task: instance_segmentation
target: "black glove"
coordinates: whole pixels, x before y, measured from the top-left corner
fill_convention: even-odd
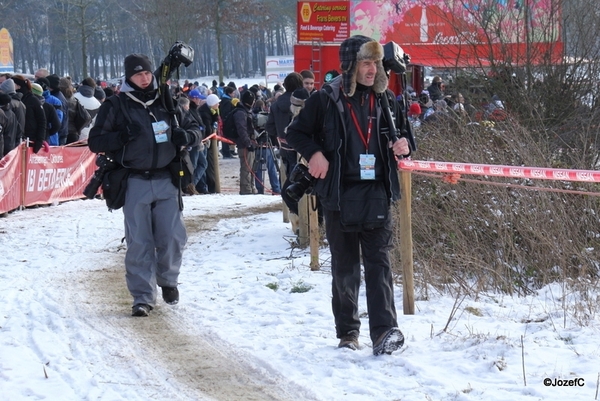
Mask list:
[[[248,152],[252,152],[255,151],[255,147],[254,146],[250,146],[246,148]]]
[[[120,134],[120,138],[123,144],[126,144],[139,136],[141,132],[141,128],[139,124],[135,123],[129,123],[125,128]]]
[[[40,151],[43,146],[43,141],[41,140],[36,140],[33,144],[33,152],[36,154]]]
[[[172,134],[171,139],[172,143],[176,145],[178,147],[187,146],[191,141],[190,136],[184,129],[180,127],[177,127],[172,129]]]

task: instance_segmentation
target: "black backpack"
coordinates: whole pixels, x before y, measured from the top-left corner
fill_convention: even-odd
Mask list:
[[[239,137],[235,123],[234,116],[235,112],[240,110],[243,111],[243,110],[235,106],[225,117],[223,121],[223,135],[224,137],[233,141],[237,140]]]

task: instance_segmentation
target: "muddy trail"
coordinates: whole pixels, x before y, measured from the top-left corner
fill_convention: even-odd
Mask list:
[[[142,370],[153,365],[151,372],[145,372],[146,383],[138,383],[135,385],[157,386],[157,399],[173,399],[266,401],[271,400],[292,400],[288,386],[284,383],[285,379],[268,374],[248,361],[248,357],[240,354],[230,345],[213,338],[194,324],[194,319],[175,307],[162,305],[154,310],[148,318],[132,318],[129,313],[131,306],[131,297],[126,287],[124,273],[124,245],[120,244],[115,248],[102,253],[103,268],[82,272],[78,278],[55,278],[50,285],[70,287],[65,293],[67,304],[73,305],[69,313],[89,325],[91,330],[108,332],[119,337],[119,343],[132,347],[136,358],[130,362]],[[210,215],[185,218],[189,237],[197,237],[208,233],[222,218],[235,218],[277,210],[272,206],[256,208],[231,210],[225,215]],[[163,381],[167,381],[171,396],[159,393],[165,390]],[[95,345],[112,347],[109,343]]]

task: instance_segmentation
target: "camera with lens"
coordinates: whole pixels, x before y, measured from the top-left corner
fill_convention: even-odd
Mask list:
[[[297,202],[301,199],[304,194],[311,194],[315,180],[315,178],[311,176],[306,165],[298,163],[294,167],[290,173],[289,180],[292,183],[286,188],[286,193],[293,201]]]
[[[93,199],[96,195],[99,189],[102,184],[104,176],[106,172],[115,169],[118,165],[111,159],[103,154],[98,154],[96,158],[96,164],[98,168],[94,173],[84,190],[83,193],[88,199]]]
[[[264,112],[258,112],[258,113],[252,115],[253,121],[253,125],[255,129],[260,131],[265,129],[268,118],[268,113]]]
[[[383,45],[384,55],[382,62],[384,70],[387,72],[392,71],[398,74],[403,74],[407,71],[407,66],[410,62],[410,56],[404,52],[404,50],[399,45],[392,41],[391,41]]]
[[[182,42],[177,41],[171,48],[168,56],[173,64],[173,62],[178,63],[177,66],[178,68],[179,64],[184,64],[185,67],[187,67],[193,62],[194,54],[194,50],[188,45]]]

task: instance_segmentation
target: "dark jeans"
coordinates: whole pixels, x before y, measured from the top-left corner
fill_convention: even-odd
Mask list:
[[[341,338],[351,330],[360,330],[361,324],[358,311],[358,298],[361,279],[360,256],[361,249],[364,268],[368,316],[369,318],[370,338],[374,344],[381,334],[393,327],[397,327],[397,318],[394,297],[393,280],[389,254],[392,244],[392,221],[391,214],[383,228],[353,232],[344,232],[341,225],[339,212],[324,210],[326,233],[331,253],[332,267],[332,307],[335,321],[337,338]]]

